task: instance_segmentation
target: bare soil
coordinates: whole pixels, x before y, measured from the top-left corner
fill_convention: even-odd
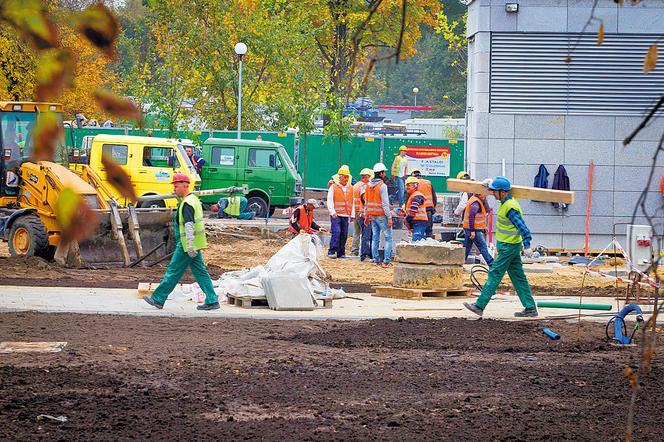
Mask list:
[[[16,313],[0,315],[0,341],[68,341],[60,354],[0,354],[0,439],[15,440],[247,440],[623,440],[631,387],[621,372],[638,364],[638,348],[615,348],[603,338],[603,324],[582,323],[577,341],[577,325],[548,321],[504,322],[488,320],[382,320],[355,322],[327,322],[135,317],[60,314]],[[661,418],[664,412],[662,356],[657,355],[651,373],[644,378],[636,405],[634,440],[663,440]],[[560,342],[549,341],[542,333],[542,327],[550,327],[564,336]],[[35,420],[41,414],[68,417],[65,423]]]

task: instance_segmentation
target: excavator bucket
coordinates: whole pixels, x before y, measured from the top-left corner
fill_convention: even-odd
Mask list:
[[[97,210],[100,222],[93,236],[76,244],[63,245],[67,250],[56,249],[56,260],[70,267],[85,267],[99,265],[119,266],[150,265],[164,260],[174,251],[176,241],[174,236],[173,219],[174,211],[170,209],[138,209],[131,206],[127,208],[119,208],[113,205],[110,210]]]

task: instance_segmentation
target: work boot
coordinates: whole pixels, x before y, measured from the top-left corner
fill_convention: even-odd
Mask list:
[[[520,312],[515,312],[514,315],[516,317],[538,317],[538,312],[536,308],[527,308]]]
[[[198,305],[196,308],[198,310],[211,310],[220,309],[220,306],[218,302],[214,302],[216,303]]]
[[[481,317],[483,316],[483,309],[479,308],[475,303],[470,303],[464,302],[463,304],[467,309]]]
[[[337,256],[335,255],[329,254],[326,256],[330,259],[337,259]]]
[[[164,305],[164,304],[159,303],[156,301],[150,296],[144,296],[143,299],[144,300],[149,304],[159,309],[163,309]]]
[[[383,265],[381,266],[386,267],[391,267],[394,265],[390,262],[385,262],[381,264]]]

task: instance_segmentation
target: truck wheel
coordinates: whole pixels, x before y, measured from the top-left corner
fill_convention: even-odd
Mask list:
[[[48,234],[38,216],[34,215],[28,215],[18,218],[12,225],[9,236],[9,249],[12,256],[38,256],[49,260],[52,250],[48,243]]]
[[[165,208],[166,206],[164,201],[162,200],[155,200],[151,201],[145,201],[141,203],[140,208]]]
[[[269,213],[271,218],[274,214],[276,210],[276,207],[272,205],[271,204],[269,211]]]
[[[256,218],[265,218],[268,212],[268,208],[267,201],[261,197],[256,196],[248,198],[247,210],[254,212]]]

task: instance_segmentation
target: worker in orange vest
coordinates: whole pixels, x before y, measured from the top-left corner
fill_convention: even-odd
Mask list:
[[[428,218],[425,205],[426,198],[423,193],[418,190],[418,178],[410,175],[405,182],[406,190],[409,196],[405,206],[405,211],[406,215],[404,220],[407,228],[412,229],[412,241],[418,241],[426,238],[426,229],[428,225]]]
[[[365,226],[371,224],[372,234],[372,260],[375,265],[381,265],[385,267],[390,267],[392,258],[393,245],[392,232],[392,215],[390,207],[386,181],[387,179],[386,175],[387,167],[382,163],[376,163],[373,168],[374,177],[366,186],[366,201],[364,213],[365,217]],[[384,235],[385,246],[382,263],[379,252],[379,248],[382,232]]]
[[[372,170],[368,168],[363,168],[360,173],[360,180],[353,185],[354,191],[354,202],[356,217],[354,223],[354,230],[351,253],[355,256],[360,256],[362,262],[371,256],[371,228],[364,226],[364,211],[366,192],[366,186],[374,175]]]
[[[437,202],[437,197],[431,181],[423,178],[419,169],[412,170],[412,175],[418,179],[418,188],[417,190],[423,194],[425,198],[425,202],[424,206],[426,210],[428,218],[428,224],[426,230],[426,238],[433,238],[433,215],[435,214]]]
[[[288,230],[293,233],[293,236],[302,233],[314,234],[317,231],[325,232],[325,229],[317,225],[313,218],[315,207],[318,207],[318,201],[312,198],[307,200],[306,204],[303,204],[297,207],[293,212],[289,220],[289,225]]]
[[[471,194],[464,212],[463,225],[465,236],[464,240],[465,246],[465,259],[467,259],[474,243],[475,244],[489,267],[491,267],[494,259],[489,252],[484,237],[487,227],[488,208],[486,198],[480,194]]]
[[[327,202],[327,207],[330,215],[331,227],[331,235],[330,246],[328,250],[328,257],[333,259],[345,257],[345,247],[348,235],[349,221],[353,221],[355,217],[355,212],[353,188],[350,182],[350,173],[347,167],[342,166],[338,171],[338,182],[334,182],[328,189]]]

